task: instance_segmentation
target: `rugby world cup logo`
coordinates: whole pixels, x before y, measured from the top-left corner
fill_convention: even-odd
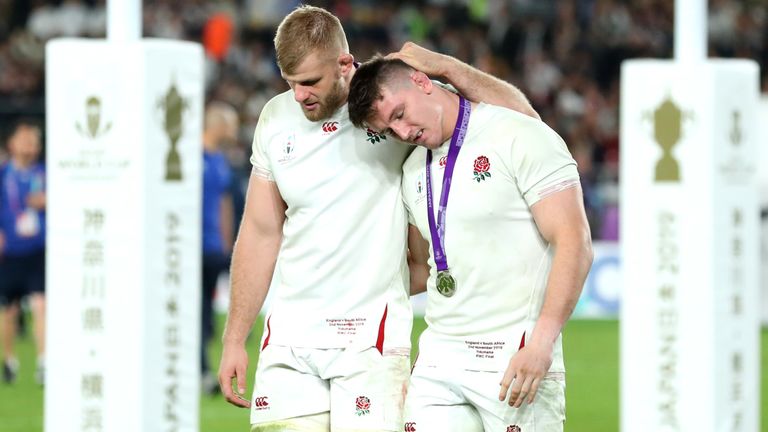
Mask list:
[[[422,170],[417,176],[414,182],[413,186],[416,193],[415,200],[414,200],[416,204],[420,204],[426,199],[427,193],[426,172]]]
[[[661,156],[655,164],[654,177],[654,182],[668,182],[679,183],[681,179],[680,165],[678,160],[674,156],[672,152],[673,148],[679,144],[683,137],[682,129],[684,121],[692,119],[694,116],[690,113],[682,110],[679,105],[675,103],[671,97],[667,96],[653,112],[644,113],[644,118],[653,122],[653,137],[662,152]]]
[[[282,153],[279,157],[278,162],[282,164],[286,163],[296,158],[296,138],[294,133],[290,133],[285,136],[281,151]]]
[[[166,159],[166,168],[165,181],[182,181],[182,176],[181,158],[178,148],[178,143],[183,133],[184,127],[184,112],[190,108],[189,99],[182,96],[178,90],[174,80],[173,79],[166,93],[158,100],[157,106],[162,110],[163,118],[163,127],[170,144]]]
[[[732,113],[732,127],[729,135],[730,141],[733,146],[738,146],[742,141],[743,135],[740,122],[741,115],[739,111],[735,110]]]
[[[83,126],[80,122],[76,122],[76,128],[80,134],[91,139],[95,139],[110,131],[113,122],[107,121],[102,124],[102,120],[106,120],[102,116],[102,103],[100,98],[96,96],[91,96],[86,99],[86,120]]]

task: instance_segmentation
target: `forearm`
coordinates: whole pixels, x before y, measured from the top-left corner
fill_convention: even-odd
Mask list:
[[[591,266],[593,254],[590,240],[581,236],[574,238],[554,246],[555,252],[548,280],[544,302],[538,319],[530,339],[531,343],[543,343],[550,344],[555,342],[565,324],[570,317],[580,296],[584,282]]]
[[[278,235],[260,237],[250,231],[247,226],[243,226],[233,251],[231,271],[231,286],[229,312],[223,338],[225,344],[231,343],[240,344],[244,343],[262,307],[268,292],[274,270],[281,239]]]
[[[427,287],[427,283],[429,276],[429,266],[412,262],[409,262],[410,282],[410,295],[416,295],[426,291]]]
[[[537,119],[541,119],[524,94],[515,86],[451,57],[445,57],[446,65],[444,75],[445,79],[467,98],[476,102],[483,102],[508,108]]]
[[[429,244],[421,235],[418,229],[413,225],[409,225],[408,232],[408,261],[410,277],[410,294],[415,295],[420,293],[426,291],[428,278],[430,273],[430,268],[428,260],[429,256],[428,248]]]

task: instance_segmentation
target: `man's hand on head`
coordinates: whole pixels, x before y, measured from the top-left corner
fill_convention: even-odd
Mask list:
[[[415,69],[424,73],[431,77],[445,77],[450,66],[451,58],[447,56],[427,49],[415,43],[408,41],[402,47],[399,51],[391,53],[384,58],[389,59],[399,59]]]

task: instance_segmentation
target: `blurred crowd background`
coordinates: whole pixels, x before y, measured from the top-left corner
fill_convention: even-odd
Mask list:
[[[637,57],[671,58],[673,54],[674,1],[670,0],[425,0],[419,1],[341,0],[304,2],[327,8],[340,18],[346,30],[352,54],[361,62],[377,52],[392,52],[409,40],[458,58],[521,87],[543,119],[563,137],[579,164],[589,216],[595,240],[618,240],[619,75],[622,60]],[[272,40],[277,23],[300,2],[289,0],[242,0],[238,1],[162,0],[143,2],[143,33],[145,37],[181,39],[203,43],[207,52],[206,101],[224,101],[235,107],[241,119],[237,145],[224,149],[244,189],[248,176],[251,137],[262,107],[273,96],[288,89],[275,64]],[[45,42],[54,37],[105,37],[106,13],[104,0],[0,0],[0,137],[4,142],[11,127],[20,117],[45,123]],[[768,0],[710,0],[709,5],[709,57],[752,58],[760,63],[762,93],[768,92]],[[8,156],[0,149],[0,163]]]

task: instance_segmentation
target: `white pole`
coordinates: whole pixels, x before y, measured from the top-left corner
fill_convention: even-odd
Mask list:
[[[702,61],[707,58],[707,0],[675,0],[674,39],[674,52],[675,60],[679,62],[693,62]]]
[[[142,5],[141,0],[107,0],[107,38],[111,41],[116,42],[133,41],[141,39],[142,25]]]

